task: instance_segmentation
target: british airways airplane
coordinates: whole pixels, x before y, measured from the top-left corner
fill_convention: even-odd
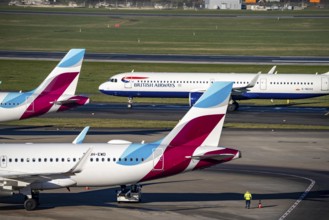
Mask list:
[[[5,197],[17,192],[25,195],[24,206],[26,210],[36,209],[39,203],[39,191],[43,190],[81,186],[120,186],[124,190],[128,184],[134,189],[140,190],[140,183],[189,171],[197,170],[233,160],[241,157],[241,153],[237,150],[218,146],[232,87],[233,82],[214,82],[211,87],[207,90],[179,122],[168,135],[161,139],[152,143],[133,143],[122,140],[112,140],[107,143],[82,143],[88,128],[84,129],[80,135],[74,140],[73,144],[0,144],[0,193]]]
[[[108,95],[128,97],[128,108],[132,107],[133,97],[147,97],[170,98],[188,98],[190,106],[194,104],[206,89],[215,81],[230,81],[234,82],[229,108],[228,111],[235,111],[239,106],[237,100],[254,99],[301,99],[321,96],[329,94],[329,72],[321,75],[299,74],[274,74],[275,66],[266,74],[255,74],[245,73],[241,74],[233,73],[185,73],[163,72],[127,72],[115,75],[106,82],[99,86],[99,90],[103,93]]]
[[[82,64],[85,52],[85,49],[71,49],[40,85],[35,89],[28,92],[0,92],[0,121],[20,120],[42,115],[49,112],[62,111],[89,103],[89,97],[75,95],[75,93]]]

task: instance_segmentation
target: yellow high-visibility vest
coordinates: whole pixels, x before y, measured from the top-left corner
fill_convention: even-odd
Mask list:
[[[244,195],[245,200],[251,200],[252,198],[252,196],[250,192],[249,194],[248,190]]]

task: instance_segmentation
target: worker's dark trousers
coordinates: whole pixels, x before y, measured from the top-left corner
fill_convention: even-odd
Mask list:
[[[249,210],[250,206],[250,200],[246,200],[246,208],[248,208]]]

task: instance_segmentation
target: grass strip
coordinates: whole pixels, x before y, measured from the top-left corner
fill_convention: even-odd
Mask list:
[[[86,126],[97,128],[129,128],[152,129],[156,128],[159,129],[172,129],[179,121],[169,121],[147,120],[137,120],[115,119],[86,118],[76,118],[72,119],[64,118],[32,118],[32,119],[20,121],[15,121],[3,123],[4,125],[17,126],[51,126],[61,128],[71,128],[69,127],[80,128]],[[307,125],[285,124],[269,124],[247,123],[225,123],[224,126],[226,128],[241,129],[273,129],[296,130],[329,130],[329,126]]]

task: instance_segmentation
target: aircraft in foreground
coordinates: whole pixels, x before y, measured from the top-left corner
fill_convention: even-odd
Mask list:
[[[211,86],[179,122],[167,136],[153,143],[133,143],[121,140],[112,140],[107,143],[82,143],[88,128],[84,129],[82,133],[74,140],[73,144],[54,143],[48,144],[0,144],[0,151],[0,188],[1,195],[11,195],[14,191],[25,195],[24,206],[26,210],[33,210],[39,205],[39,191],[43,190],[81,186],[121,186],[123,192],[126,185],[130,185],[136,190],[140,192],[140,183],[185,172],[205,168],[241,157],[240,151],[218,146],[232,87],[233,82],[215,82]]]
[[[51,112],[62,111],[89,103],[89,97],[75,95],[75,93],[82,64],[85,52],[85,49],[71,49],[40,85],[34,90],[27,92],[0,92],[0,121],[20,120],[38,116]]]
[[[117,96],[128,97],[128,108],[132,108],[133,97],[147,97],[170,98],[188,98],[191,107],[197,101],[205,90],[215,81],[230,81],[234,82],[228,111],[233,111],[239,108],[238,100],[253,99],[299,99],[317,97],[329,94],[329,72],[321,75],[299,74],[275,74],[275,65],[267,74],[235,73],[191,73],[159,72],[127,72],[115,75],[106,82],[99,85],[99,90],[103,93],[108,95]]]

